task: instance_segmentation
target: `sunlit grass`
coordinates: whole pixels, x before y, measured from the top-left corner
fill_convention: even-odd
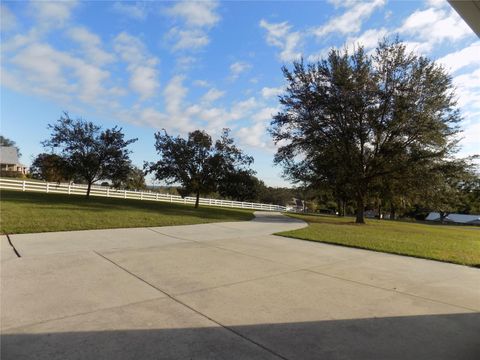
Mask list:
[[[23,233],[76,230],[114,228],[159,226],[207,223],[223,221],[241,221],[253,219],[253,211],[249,210],[209,207],[201,207],[195,210],[193,205],[186,205],[149,201],[94,197],[87,199],[83,196],[0,190],[0,229],[2,233]]]
[[[418,257],[474,266],[480,266],[480,227],[435,225],[431,224],[382,220],[368,220],[366,225],[355,224],[353,218],[321,215],[308,215],[290,214],[289,216],[301,219],[309,223],[308,227],[298,230],[283,232],[278,235],[307,240],[317,241],[384,252]]]

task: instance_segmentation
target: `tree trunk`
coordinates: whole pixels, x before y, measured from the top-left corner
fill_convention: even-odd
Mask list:
[[[89,198],[92,184],[91,180],[90,182],[89,180],[88,184],[86,196],[86,198]]]
[[[395,220],[396,215],[396,211],[395,207],[392,202],[390,205],[390,220]]]
[[[199,207],[199,203],[200,191],[198,190],[197,189],[196,196],[195,208],[198,208]]]
[[[445,224],[445,220],[446,218],[449,214],[448,212],[444,212],[440,211],[439,213],[440,217],[440,220],[441,224]]]
[[[365,205],[364,204],[364,200],[363,196],[358,196],[357,199],[356,221],[355,222],[359,224],[363,224],[365,223],[364,216],[364,209]]]
[[[337,201],[337,215],[340,217],[344,216],[344,212],[343,201],[339,199]]]

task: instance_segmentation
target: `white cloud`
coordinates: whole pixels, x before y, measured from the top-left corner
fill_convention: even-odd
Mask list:
[[[360,45],[364,46],[365,50],[367,50],[375,48],[380,40],[386,36],[387,36],[389,32],[386,28],[382,28],[378,29],[371,29],[367,30],[357,37],[351,37],[347,38],[346,43],[347,48],[351,49],[355,45]]]
[[[168,113],[179,113],[182,108],[181,104],[182,104],[189,90],[183,85],[183,81],[185,80],[185,76],[181,75],[175,75],[169,82],[165,88],[163,93],[165,98],[165,107]]]
[[[209,91],[202,96],[202,101],[206,103],[211,103],[219,99],[225,95],[225,91],[221,91],[215,88],[211,88]]]
[[[263,19],[260,22],[260,27],[264,28],[267,32],[266,40],[268,44],[277,47],[281,50],[279,57],[281,61],[291,61],[300,58],[302,54],[298,49],[302,43],[302,36],[300,32],[291,32],[291,26],[288,22],[274,23],[270,23]]]
[[[37,17],[41,26],[62,26],[70,19],[72,10],[78,5],[78,1],[74,0],[70,1],[32,1],[31,4],[33,14]]]
[[[417,41],[422,41],[427,43],[431,49],[433,45],[447,41],[457,41],[473,34],[473,32],[453,9],[446,10],[439,8],[429,8],[425,10],[418,10],[413,13],[406,19],[398,30],[400,34],[415,36]]]
[[[266,124],[259,122],[252,125],[254,126],[243,127],[238,130],[235,135],[240,139],[240,143],[252,147],[261,148],[265,148],[267,145],[264,139],[266,132]]]
[[[261,91],[262,96],[267,99],[270,98],[276,97],[283,93],[284,91],[284,87],[263,87]]]
[[[0,30],[3,32],[11,31],[12,30],[16,27],[17,23],[16,17],[15,16],[6,5],[2,3],[0,6]]]
[[[195,50],[203,47],[207,45],[210,41],[208,35],[201,29],[181,29],[177,27],[173,27],[166,36],[174,40],[173,51],[184,50]]]
[[[467,67],[472,65],[476,66],[480,66],[480,41],[477,41],[462,49],[458,51],[450,53],[443,57],[437,60],[439,63],[443,64],[446,68],[452,72],[455,72],[462,68]]]
[[[91,32],[87,29],[83,27],[74,27],[69,29],[67,33],[70,38],[80,44],[81,46],[93,63],[101,64],[105,64],[113,61],[115,56],[101,49],[102,42],[100,38],[95,34]]]
[[[144,45],[139,39],[124,32],[122,32],[114,39],[114,46],[115,50],[124,61],[128,64],[127,68],[130,73],[130,87],[141,96],[141,99],[146,99],[152,97],[156,92],[159,86],[157,69],[158,59],[150,55],[147,51]]]
[[[208,30],[214,26],[220,21],[220,17],[217,13],[218,2],[214,1],[181,1],[166,9],[165,13],[180,21],[182,25],[173,27],[167,34],[167,39],[174,42],[172,48],[175,51],[183,50],[184,51],[191,50],[195,51],[209,44],[210,40],[208,34]]]
[[[210,83],[208,81],[204,80],[196,80],[192,83],[196,86],[201,87],[209,87],[210,85]]]
[[[331,33],[340,34],[348,34],[360,32],[364,20],[368,19],[373,12],[378,8],[383,6],[385,4],[385,0],[374,0],[370,2],[355,2],[347,8],[349,9],[341,15],[334,17],[324,24],[312,30],[314,35],[321,38]]]
[[[147,10],[144,2],[137,2],[133,3],[117,1],[113,5],[113,9],[114,11],[131,18],[138,20],[144,20],[147,15]]]
[[[457,89],[456,93],[458,96],[458,105],[463,108],[469,107],[470,111],[475,110],[480,110],[480,68],[478,68],[471,72],[462,74],[457,76],[453,78],[453,83]]]
[[[243,62],[240,61],[233,63],[230,65],[231,79],[234,80],[238,78],[242,73],[246,72],[252,68],[252,65],[246,62]]]
[[[182,1],[177,3],[166,11],[169,15],[182,18],[188,27],[213,27],[220,19],[220,18],[216,11],[218,4],[216,1]]]
[[[21,88],[27,92],[31,92],[49,97],[67,99],[67,97],[75,97],[88,104],[100,104],[104,95],[109,91],[103,87],[103,82],[109,78],[109,72],[97,67],[67,53],[56,50],[47,44],[35,43],[24,48],[11,59],[11,63],[16,67],[10,69],[11,73],[10,81],[17,81],[17,86]]]
[[[250,116],[253,110],[257,108],[260,105],[254,97],[253,97],[248,98],[248,99],[236,102],[232,105],[230,112],[230,116],[232,120],[236,120],[245,119]]]
[[[277,114],[281,108],[277,107],[265,107],[255,112],[255,113],[252,117],[252,119],[256,122],[269,122],[272,120],[273,116]]]
[[[359,0],[327,0],[327,2],[331,3],[335,8],[344,7],[350,7],[355,4]]]

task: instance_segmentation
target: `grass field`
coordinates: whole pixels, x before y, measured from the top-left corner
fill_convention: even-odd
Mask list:
[[[0,190],[0,231],[7,234],[92,229],[178,225],[206,223],[225,221],[241,221],[253,219],[253,211],[249,210],[209,207],[201,207],[195,210],[192,205],[173,204],[161,202],[94,197],[87,199],[83,196]]]
[[[476,227],[439,225],[382,220],[368,220],[366,225],[355,224],[353,218],[341,218],[333,216],[291,214],[290,216],[301,219],[309,223],[308,227],[298,230],[283,232],[278,235],[306,240],[316,241],[378,251],[424,258],[473,266],[480,267],[480,228]]]

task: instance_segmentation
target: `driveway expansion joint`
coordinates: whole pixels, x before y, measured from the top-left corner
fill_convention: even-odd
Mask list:
[[[166,296],[177,303],[187,308],[192,311],[198,315],[203,317],[224,329],[232,333],[246,341],[256,346],[281,359],[286,360],[290,360],[285,357],[271,349],[265,346],[260,343],[253,340],[239,332],[228,326],[221,323],[209,316],[203,313],[189,305],[178,299],[176,297],[152,284],[125,268],[103,255],[95,251],[94,253],[126,272],[132,276],[143,282]]]
[[[459,308],[473,312],[478,312],[480,309],[471,308],[464,306],[441,301],[434,299],[401,291],[391,288],[387,288],[374,285],[354,280],[349,279],[320,272],[321,271],[314,270],[310,268],[304,269],[304,270],[315,274],[324,276],[335,279],[353,283],[377,289],[395,293],[420,299],[427,301]]]

